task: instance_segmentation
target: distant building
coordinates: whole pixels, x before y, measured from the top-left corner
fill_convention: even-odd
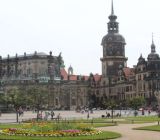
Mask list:
[[[16,54],[17,55],[10,57],[9,54],[7,58],[0,58],[0,67],[1,77],[2,81],[15,80],[38,80],[36,79],[43,80],[49,80],[60,79],[60,68],[63,64],[63,59],[62,61],[61,55],[57,56],[52,56],[52,52],[48,55],[44,53],[38,53],[35,51],[36,52],[32,54],[28,54],[24,53],[24,55],[19,55],[19,56]]]
[[[22,92],[26,90],[26,95],[30,88],[36,87],[40,89],[41,88],[46,91],[46,95],[47,93],[49,97],[48,100],[48,104],[44,106],[46,106],[50,108],[61,109],[75,109],[88,106],[89,102],[88,101],[88,93],[89,81],[88,83],[89,76],[79,75],[74,75],[73,72],[73,68],[70,66],[68,69],[68,73],[66,72],[63,59],[61,55],[61,53],[57,56],[53,56],[51,51],[49,54],[42,53],[36,52],[32,54],[17,55],[10,57],[9,55],[5,58],[0,57],[0,79],[1,83],[0,87],[0,93],[9,94],[13,92],[16,89]],[[102,77],[99,75],[94,75],[97,76]]]

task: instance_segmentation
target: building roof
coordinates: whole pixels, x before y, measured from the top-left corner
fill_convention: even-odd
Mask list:
[[[69,75],[65,69],[66,68],[61,68],[60,73],[61,71],[61,76],[63,76],[63,80],[67,80],[74,81],[82,80],[87,81],[89,78],[89,76],[85,75],[74,75],[76,74],[72,75]],[[96,82],[100,81],[101,77],[102,76],[98,74],[94,74],[96,75],[93,75],[94,79]]]
[[[34,56],[43,57],[41,58],[45,58],[50,55],[43,52],[36,52],[36,51],[33,53],[29,53],[31,54],[24,53],[24,55],[20,55],[16,54],[15,56],[9,56],[8,54],[8,56],[1,59],[5,60],[9,58],[10,59],[15,59],[16,57],[19,58],[29,57],[29,58]]]
[[[67,80],[68,79],[68,75],[65,69],[63,68],[60,69],[61,75],[62,77],[63,75],[63,80]]]
[[[90,76],[80,75],[69,75],[69,80],[73,81],[82,80],[87,81],[89,77]]]
[[[69,75],[69,80],[74,81],[78,80],[77,79],[77,75]]]
[[[126,78],[131,76],[135,76],[134,68],[125,67],[124,69],[123,67],[123,70],[125,74]]]
[[[96,75],[93,75],[96,82],[100,81],[101,77],[102,76],[98,74],[94,74]]]

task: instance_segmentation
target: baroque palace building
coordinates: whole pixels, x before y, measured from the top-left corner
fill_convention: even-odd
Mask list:
[[[44,90],[48,97],[47,102],[45,106],[48,108],[61,109],[69,109],[71,110],[83,107],[101,107],[103,102],[109,99],[113,99],[119,102],[122,102],[128,99],[131,99],[135,97],[144,97],[147,101],[148,105],[154,103],[155,99],[155,93],[159,90],[160,86],[160,60],[159,56],[156,52],[156,47],[152,37],[151,51],[146,60],[141,55],[138,59],[137,64],[132,68],[127,67],[127,58],[125,55],[125,46],[126,44],[125,39],[119,32],[119,23],[116,21],[117,17],[114,13],[113,4],[112,0],[111,15],[109,16],[108,29],[108,33],[103,38],[101,44],[103,48],[103,55],[101,59],[102,67],[102,75],[95,74],[85,75],[75,75],[71,66],[68,69],[68,73],[65,69],[64,62],[60,52],[59,56],[54,56],[51,51],[48,54],[37,52],[36,51],[32,54],[28,54],[20,55],[16,54],[15,56],[10,57],[9,55],[5,58],[0,57],[0,93],[6,95],[11,93],[15,90],[28,93],[29,89],[35,88]]]

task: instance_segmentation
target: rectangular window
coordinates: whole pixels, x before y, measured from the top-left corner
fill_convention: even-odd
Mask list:
[[[126,92],[129,92],[129,86],[126,87]]]
[[[75,98],[72,98],[71,103],[72,105],[76,105],[76,101]]]

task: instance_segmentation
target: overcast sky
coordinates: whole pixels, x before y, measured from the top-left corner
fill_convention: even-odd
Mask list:
[[[100,59],[102,56],[102,50],[101,41],[103,36],[107,34],[107,27],[108,17],[111,12],[111,0],[0,0],[0,55],[5,58],[8,54],[13,55],[17,53],[20,55],[25,53],[32,53],[35,51],[49,53],[50,50],[53,51],[53,55],[58,55],[61,51],[67,70],[71,63],[75,74],[82,74],[97,73],[101,74],[101,64]],[[137,60],[141,53],[146,58],[149,53],[152,40],[152,31],[154,34],[154,40],[157,52],[160,53],[160,4],[160,0],[114,0],[114,11],[118,18],[120,34],[122,34],[126,41],[126,55],[128,58],[128,66],[131,67],[137,63]]]

